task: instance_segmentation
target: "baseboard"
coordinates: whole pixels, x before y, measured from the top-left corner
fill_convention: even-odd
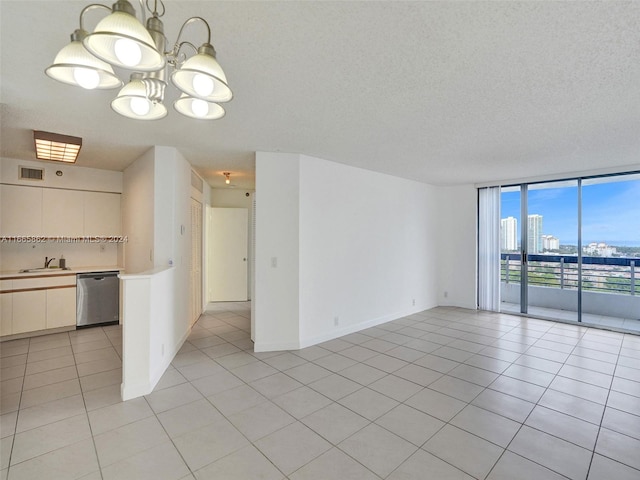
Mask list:
[[[183,335],[179,341],[175,344],[172,352],[165,356],[165,360],[151,373],[149,381],[145,381],[133,384],[130,383],[126,385],[122,382],[121,387],[121,396],[124,401],[150,394],[154,389],[162,377],[180,349],[188,337],[190,330],[189,328]]]
[[[152,386],[147,382],[141,382],[134,384],[129,384],[125,385],[123,382],[121,385],[121,397],[123,401],[129,400],[149,394],[153,390],[153,386]]]
[[[436,307],[433,305],[431,306],[420,306],[414,307],[408,310],[385,315],[366,321],[336,329],[313,337],[301,338],[299,342],[270,343],[258,342],[254,344],[254,352],[265,352],[291,350],[297,350],[311,346],[369,328],[373,327]]]
[[[362,330],[373,327],[395,320],[420,312],[433,307],[418,307],[409,310],[386,315],[352,325],[346,326],[323,334],[301,339],[299,348],[304,348],[328,341],[346,335],[353,333],[356,333]]]
[[[267,352],[278,351],[295,350],[299,350],[301,347],[299,342],[272,343],[259,343],[254,343],[254,352]]]

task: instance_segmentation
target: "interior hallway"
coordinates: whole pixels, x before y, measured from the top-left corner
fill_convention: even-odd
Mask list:
[[[640,337],[554,322],[452,308],[437,308],[295,352],[253,353],[249,332],[249,304],[220,304],[199,319],[189,338],[152,394],[124,403],[120,401],[121,328],[96,328],[2,343],[1,479],[242,479],[447,479],[640,479]]]

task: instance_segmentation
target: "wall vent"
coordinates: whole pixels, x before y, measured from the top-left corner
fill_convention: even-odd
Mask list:
[[[44,169],[31,168],[27,167],[20,166],[19,169],[20,173],[19,174],[19,179],[32,180],[43,180],[44,174]]]

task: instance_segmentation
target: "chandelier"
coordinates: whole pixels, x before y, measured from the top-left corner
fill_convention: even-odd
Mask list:
[[[166,50],[166,39],[161,18],[166,10],[161,0],[153,0],[153,10],[149,5],[151,0],[139,0],[142,13],[142,22],[136,17],[136,13],[129,0],[117,0],[111,8],[100,4],[87,5],[80,13],[80,27],[71,34],[71,42],[58,52],[53,63],[44,71],[48,76],[60,82],[88,89],[109,89],[122,87],[111,105],[113,110],[126,117],[139,120],[156,120],[167,116],[167,111],[164,102],[168,76],[181,95],[173,104],[178,113],[197,119],[219,119],[226,113],[220,103],[231,101],[233,95],[228,85],[226,77],[216,58],[216,53],[211,41],[211,31],[208,23],[202,17],[191,17],[184,22],[172,49]],[[202,22],[207,28],[207,41],[198,47],[187,41],[181,41],[185,27],[195,22]],[[87,12],[95,9],[105,9],[111,13],[99,22],[92,33],[84,29],[84,17]],[[132,71],[129,81],[125,86],[114,72],[113,66]],[[152,15],[146,20],[145,7]],[[187,55],[186,49],[192,50],[191,57]]]

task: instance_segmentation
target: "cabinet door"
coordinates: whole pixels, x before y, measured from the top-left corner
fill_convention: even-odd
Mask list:
[[[13,310],[12,321],[12,333],[15,334],[46,329],[46,290],[35,290],[37,291],[15,292],[12,295]]]
[[[42,234],[49,237],[64,236],[77,237],[83,235],[84,210],[83,201],[85,192],[69,190],[44,188],[42,194],[43,205],[42,208]]]
[[[0,336],[8,335],[12,334],[12,293],[2,293],[0,296]]]
[[[33,187],[10,185],[0,185],[0,208],[2,221],[0,227],[0,233],[4,236],[38,236],[42,234],[42,187]]]
[[[76,287],[71,288],[62,288],[46,290],[46,328],[54,328],[66,326],[71,326],[76,324]]]
[[[121,225],[120,194],[97,192],[84,192],[84,235],[89,236],[112,236],[121,234]]]

